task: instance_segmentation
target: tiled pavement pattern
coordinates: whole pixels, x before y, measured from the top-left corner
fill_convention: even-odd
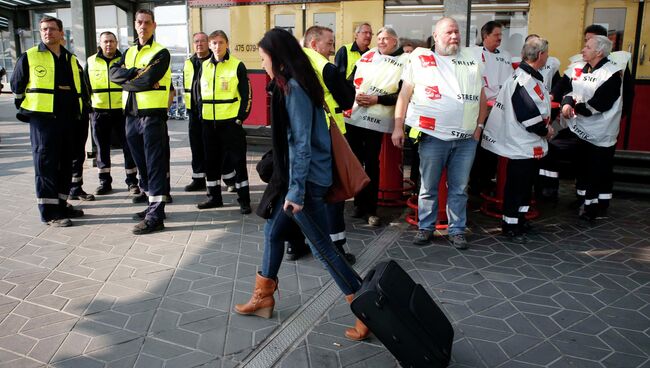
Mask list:
[[[180,188],[190,180],[189,153],[185,122],[171,120],[173,204],[169,205],[165,232],[144,236],[133,236],[131,215],[142,207],[131,203],[124,186],[120,155],[114,150],[114,193],[89,204],[76,202],[87,214],[70,228],[50,228],[40,223],[34,199],[32,164],[27,125],[15,121],[12,101],[5,95],[0,100],[0,289],[0,367],[195,367],[234,367],[331,279],[314,258],[282,264],[277,311],[270,320],[240,316],[231,312],[233,303],[246,301],[262,253],[263,221],[254,215],[240,216],[233,194],[225,194],[226,208],[200,211],[193,206],[203,195],[183,193]],[[524,246],[509,243],[493,234],[498,221],[471,212],[472,248],[463,252],[451,248],[442,237],[427,247],[411,246],[414,229],[401,225],[373,230],[358,220],[349,219],[349,245],[357,255],[381,235],[392,231],[401,232],[398,240],[380,258],[396,258],[415,279],[423,283],[452,320],[456,331],[452,367],[650,367],[650,201],[637,199],[614,199],[610,219],[592,227],[577,220],[565,205],[570,198],[568,183],[558,208],[542,207],[544,217],[536,223],[543,233]],[[395,367],[396,362],[375,337],[363,343],[348,342],[341,334],[354,318],[341,297],[310,332],[285,353],[278,367]],[[264,188],[253,170],[260,147],[248,157],[254,200]],[[85,190],[91,190],[98,184],[94,168],[85,171]]]

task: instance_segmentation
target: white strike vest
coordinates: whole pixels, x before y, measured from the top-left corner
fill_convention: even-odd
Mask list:
[[[502,87],[488,118],[481,143],[482,147],[498,155],[513,159],[526,159],[535,158],[539,159],[546,155],[548,148],[547,140],[534,133],[528,132],[526,128],[542,121],[549,121],[551,112],[550,97],[544,83],[538,80],[519,67],[514,73],[513,78],[507,80]],[[523,87],[534,102],[540,112],[540,116],[523,122],[517,121],[512,100],[517,85]]]
[[[558,72],[560,65],[560,60],[555,57],[548,57],[546,64],[538,71],[543,77],[545,86],[548,91],[551,91],[552,87],[552,80],[554,75]]]
[[[482,64],[477,60],[469,49],[461,48],[456,56],[442,56],[424,48],[417,48],[410,55],[402,77],[404,81],[414,85],[414,90],[407,111],[405,123],[410,126],[422,132],[446,141],[471,138],[477,125],[482,87]]]
[[[610,110],[601,113],[592,111],[592,116],[587,117],[582,115],[576,114],[574,118],[570,119],[568,123],[569,128],[580,138],[597,146],[604,147],[612,147],[616,142],[620,127],[620,122],[622,111],[622,83],[621,88],[620,95]],[[571,79],[573,91],[567,95],[572,96],[576,103],[585,103],[591,99],[597,89],[615,73],[622,73],[625,68],[626,64],[620,63],[614,63],[610,60],[596,70],[589,73],[583,73],[585,62],[575,63],[564,73]]]
[[[377,48],[373,48],[364,54],[356,64],[356,72],[354,78],[354,83],[357,95],[361,93],[380,96],[392,94],[397,92],[405,63],[407,62],[408,54],[404,54],[397,56],[384,55],[380,54]],[[358,105],[355,100],[352,110],[351,117],[345,119],[346,123],[363,128],[386,133],[392,133],[394,126],[394,116],[395,106],[386,106],[378,103],[369,107],[363,107]]]
[[[484,64],[484,68],[483,77],[485,85],[485,92],[487,100],[495,100],[502,85],[512,74],[513,72],[511,60],[511,56],[508,51],[499,50],[499,53],[493,53],[485,49],[481,46],[475,46],[470,48],[474,53],[476,58]]]

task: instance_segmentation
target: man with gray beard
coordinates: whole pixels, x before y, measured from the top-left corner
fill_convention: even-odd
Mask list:
[[[411,53],[402,76],[403,85],[397,101],[395,113],[395,126],[392,136],[393,143],[398,147],[403,147],[405,123],[411,127],[410,136],[418,138],[419,142],[421,184],[418,201],[419,230],[412,243],[425,246],[432,240],[438,211],[438,186],[443,170],[447,168],[448,198],[447,206],[449,241],[456,249],[466,249],[468,245],[465,235],[466,223],[467,185],[477,146],[487,113],[486,100],[482,80],[482,65],[470,50],[460,47],[460,34],[457,22],[453,18],[445,17],[437,22],[433,35],[436,51],[420,48]]]

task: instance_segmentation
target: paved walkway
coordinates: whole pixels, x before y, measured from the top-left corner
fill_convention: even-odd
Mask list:
[[[168,206],[165,232],[143,236],[133,236],[131,215],[143,207],[132,203],[124,185],[120,155],[114,150],[114,193],[88,203],[74,202],[87,213],[70,228],[51,228],[40,223],[34,199],[33,169],[27,125],[14,120],[13,101],[2,95],[0,105],[0,367],[241,367],[394,367],[398,364],[375,337],[357,344],[342,337],[344,329],[354,318],[327,274],[312,257],[282,264],[278,304],[271,320],[232,314],[232,305],[247,300],[262,255],[263,221],[255,215],[241,216],[233,193],[224,195],[225,208],[200,211],[193,207],[203,195],[182,192],[182,186],[190,181],[189,156],[186,121],[171,121],[173,204]],[[632,198],[613,200],[612,219],[593,227],[578,221],[562,202],[555,208],[543,207],[544,217],[537,223],[544,233],[525,246],[508,243],[495,234],[498,222],[475,212],[470,213],[473,248],[463,252],[455,250],[441,237],[428,247],[410,245],[415,231],[399,222],[376,230],[356,219],[348,219],[349,248],[360,257],[357,268],[362,271],[384,258],[397,259],[415,279],[424,284],[453,322],[456,332],[452,367],[650,367],[650,202]],[[253,168],[263,148],[251,147],[249,163],[254,202],[264,189]],[[89,167],[84,176],[87,192],[97,185],[96,171]],[[390,221],[401,214],[386,209],[383,215]]]

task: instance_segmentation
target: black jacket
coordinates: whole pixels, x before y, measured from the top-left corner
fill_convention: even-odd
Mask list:
[[[284,94],[282,90],[276,86],[272,80],[267,89],[271,95],[271,123],[273,159],[273,172],[256,210],[256,214],[263,218],[270,218],[272,206],[279,196],[284,197],[288,191],[289,163],[289,152],[287,132],[289,121],[288,113],[286,109]]]

